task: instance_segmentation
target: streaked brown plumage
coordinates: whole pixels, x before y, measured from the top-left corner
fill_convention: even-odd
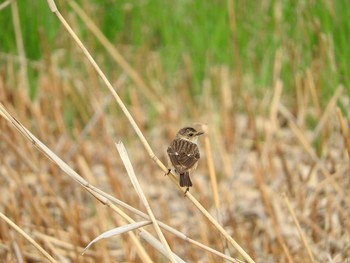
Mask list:
[[[204,132],[197,132],[194,128],[190,127],[186,127],[179,130],[175,138],[170,145],[167,150],[168,155],[172,165],[176,173],[180,176],[179,183],[181,187],[187,187],[186,192],[190,189],[188,188],[193,186],[190,177],[191,172],[196,169],[200,155],[198,147],[196,142],[198,138]]]

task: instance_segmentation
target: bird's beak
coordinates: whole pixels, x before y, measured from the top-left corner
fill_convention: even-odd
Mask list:
[[[197,132],[197,135],[195,136],[199,136],[205,133],[203,132]]]

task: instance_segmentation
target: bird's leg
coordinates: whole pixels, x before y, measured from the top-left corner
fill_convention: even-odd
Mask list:
[[[184,198],[189,190],[189,187],[187,187],[185,193],[184,194]]]
[[[172,169],[168,168],[168,172],[163,175],[166,176],[170,174],[171,170]]]

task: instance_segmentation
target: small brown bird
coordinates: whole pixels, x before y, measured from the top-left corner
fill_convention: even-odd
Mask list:
[[[190,177],[190,173],[196,169],[200,155],[197,144],[198,137],[205,132],[200,132],[191,127],[186,127],[179,130],[175,138],[170,145],[167,150],[168,155],[172,165],[176,173],[180,176],[179,183],[181,187],[187,187],[185,195],[189,189],[192,185]],[[169,173],[171,170],[169,168]]]

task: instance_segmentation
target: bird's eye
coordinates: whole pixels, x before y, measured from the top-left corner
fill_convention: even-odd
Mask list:
[[[192,138],[193,134],[194,133],[189,133],[189,137],[190,135]]]

